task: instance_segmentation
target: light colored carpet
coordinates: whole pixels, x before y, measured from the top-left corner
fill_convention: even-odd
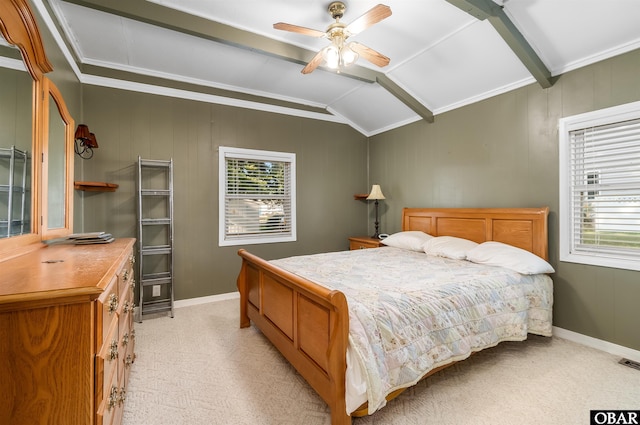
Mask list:
[[[137,359],[132,368],[124,414],[124,425],[213,425],[217,424],[314,425],[330,425],[329,411],[324,403],[256,328],[239,329],[239,301],[235,299],[177,309],[173,319],[165,315],[145,319],[142,324],[136,323],[136,345]],[[492,349],[486,350],[423,381],[373,415],[353,420],[354,425],[376,424],[501,425],[523,424],[578,425],[589,424],[589,409],[640,409],[640,372],[617,363],[618,357],[562,339],[531,336],[528,341],[516,343],[503,343]]]

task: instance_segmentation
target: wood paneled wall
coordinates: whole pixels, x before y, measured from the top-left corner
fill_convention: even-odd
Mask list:
[[[218,247],[218,146],[227,146],[291,152],[297,155],[297,204],[298,242],[248,246],[251,252],[270,258],[348,248],[348,236],[367,233],[366,203],[353,200],[353,194],[367,191],[367,139],[345,125],[179,99],[85,85],[83,89],[83,120],[97,136],[100,146],[91,160],[82,161],[82,178],[76,174],[76,180],[103,181],[120,184],[115,193],[82,193],[80,202],[82,210],[77,212],[76,228],[85,231],[108,231],[119,237],[136,237],[136,163],[138,155],[146,159],[174,159],[175,263],[175,293],[177,299],[193,298],[236,291],[236,278],[240,269],[240,258],[236,254],[239,247]]]

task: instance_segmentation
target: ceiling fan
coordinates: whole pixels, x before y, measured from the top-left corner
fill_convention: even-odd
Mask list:
[[[273,25],[275,29],[293,32],[319,38],[324,37],[331,41],[330,45],[320,50],[302,70],[303,74],[312,73],[324,60],[328,68],[339,70],[343,67],[353,64],[360,56],[379,67],[383,67],[389,64],[390,59],[378,52],[362,44],[353,41],[345,43],[349,37],[357,34],[388,17],[392,14],[390,7],[382,4],[377,5],[348,25],[340,21],[347,9],[343,2],[336,1],[329,4],[328,11],[335,21],[324,32],[304,27],[280,22]]]

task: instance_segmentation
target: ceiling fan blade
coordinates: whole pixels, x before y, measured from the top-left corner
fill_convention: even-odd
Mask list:
[[[362,57],[368,61],[380,67],[384,67],[390,63],[390,59],[378,52],[366,46],[356,42],[352,42],[347,45]]]
[[[379,22],[388,17],[392,14],[390,7],[382,4],[378,4],[361,16],[355,20],[350,24],[346,27],[346,31],[351,35],[357,34],[371,26]]]
[[[312,72],[320,65],[323,60],[323,50],[320,50],[302,70],[302,74],[308,74]]]
[[[308,28],[290,24],[280,22],[273,25],[274,29],[282,30],[292,32],[298,33],[306,35],[313,37],[322,37],[327,36],[325,32]]]

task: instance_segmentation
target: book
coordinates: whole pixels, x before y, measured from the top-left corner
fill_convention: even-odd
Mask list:
[[[109,233],[103,232],[90,232],[86,233],[75,233],[67,236],[68,239],[82,240],[89,239],[107,239],[112,237],[113,236]]]
[[[111,243],[115,240],[112,236],[108,238],[103,238],[83,239],[76,239],[75,243],[76,245],[97,244]]]

